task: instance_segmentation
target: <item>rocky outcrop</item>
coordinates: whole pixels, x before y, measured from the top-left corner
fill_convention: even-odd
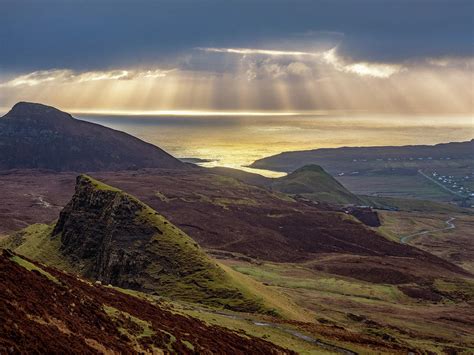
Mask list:
[[[131,248],[134,240],[140,242],[135,245],[143,247],[156,233],[162,233],[156,227],[149,224],[133,223],[137,215],[143,208],[139,203],[129,196],[117,190],[110,188],[103,188],[96,182],[85,176],[78,176],[75,194],[69,203],[62,212],[53,232],[53,235],[61,234],[62,252],[71,257],[76,264],[83,265],[85,274],[104,282],[126,286],[130,282],[130,278],[146,267],[149,262],[146,257]]]
[[[49,106],[33,103],[19,102],[7,114],[0,119],[0,170],[15,169],[48,169],[58,171],[90,171],[119,170],[149,168],[165,168],[170,169],[183,168],[187,166],[161,149],[125,133],[91,123],[75,119],[71,115]]]
[[[235,286],[227,273],[211,260],[193,240],[155,211],[132,196],[82,174],[77,179],[75,193],[71,200],[62,211],[52,233],[53,238],[60,237],[61,243],[60,252],[82,275],[116,286],[177,297],[189,301],[218,305],[239,310],[256,311],[260,310],[259,302],[248,297]]]

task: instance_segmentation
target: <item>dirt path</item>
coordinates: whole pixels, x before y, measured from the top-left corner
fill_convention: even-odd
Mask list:
[[[457,218],[453,217],[452,217],[445,221],[446,227],[431,230],[427,230],[404,236],[400,239],[400,243],[405,244],[406,244],[414,238],[418,236],[424,235],[436,232],[448,230],[456,228],[456,226],[452,222]]]
[[[251,321],[254,325],[262,327],[274,328],[287,333],[295,337],[316,345],[327,350],[337,353],[341,354],[350,355],[357,355],[357,353],[345,348],[330,344],[307,335],[300,332],[294,329],[279,324],[268,322],[262,322],[253,320],[246,317],[239,316],[234,314],[228,314],[224,312],[216,311],[214,313],[221,315],[225,317],[247,321]]]

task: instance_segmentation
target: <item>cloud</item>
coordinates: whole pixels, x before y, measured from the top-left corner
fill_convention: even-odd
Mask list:
[[[279,78],[291,75],[302,76],[310,75],[312,71],[309,65],[302,61],[312,62],[313,66],[322,64],[328,64],[338,71],[357,75],[362,77],[367,76],[377,78],[387,78],[406,69],[402,64],[363,62],[353,62],[338,55],[336,46],[331,49],[319,52],[279,50],[250,48],[198,48],[199,50],[211,53],[223,53],[243,56],[243,58],[250,56],[267,58],[262,60],[254,59],[248,63],[247,76],[248,79],[255,79],[264,76],[275,78]],[[301,61],[283,64],[279,61],[279,57],[284,61],[289,57],[297,57]]]
[[[376,78],[388,78],[395,74],[407,69],[403,65],[399,64],[374,63],[364,62],[347,63],[342,57],[338,56],[336,48],[330,50],[325,52],[323,56],[324,61],[332,65],[337,70],[342,72],[351,73],[361,76],[368,76]]]
[[[207,52],[214,53],[221,53],[238,54],[247,55],[251,54],[271,56],[312,56],[317,57],[321,55],[321,53],[298,51],[273,50],[264,49],[246,48],[221,48],[199,47],[195,49]]]
[[[163,70],[159,69],[147,70],[136,70],[132,69],[124,70],[96,71],[77,72],[69,69],[53,69],[49,70],[36,71],[18,76],[5,82],[0,82],[0,87],[8,87],[12,88],[26,86],[34,86],[51,83],[80,83],[104,81],[125,80],[130,80],[138,78],[154,78],[165,77],[171,70]]]
[[[441,57],[437,58],[429,58],[425,61],[431,65],[437,67],[451,68],[455,68],[474,69],[474,58],[462,57],[457,58],[455,57]]]

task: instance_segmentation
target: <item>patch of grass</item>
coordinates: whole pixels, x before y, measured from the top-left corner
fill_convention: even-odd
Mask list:
[[[272,195],[277,198],[283,201],[290,202],[297,202],[292,197],[287,194],[281,192],[275,191],[271,193],[273,194]]]
[[[368,196],[358,196],[363,200],[365,204],[373,206],[374,208],[381,209],[395,208],[401,211],[416,212],[443,213],[471,213],[473,212],[452,204],[432,201],[409,198],[382,197]]]
[[[118,330],[132,340],[137,340],[141,338],[148,337],[154,335],[155,333],[150,322],[145,321],[130,314],[110,306],[104,305],[103,308],[109,317],[120,320],[121,318],[131,322],[138,327],[132,330],[125,325],[119,327]],[[121,323],[124,324],[123,320]],[[139,329],[139,331],[136,330]]]
[[[254,206],[258,206],[258,202],[256,200],[249,198],[237,198],[227,197],[225,198],[221,197],[213,198],[203,194],[198,193],[194,193],[192,197],[181,197],[180,199],[185,202],[192,203],[199,202],[203,203],[207,203],[227,209],[230,206],[235,205]]]
[[[433,230],[445,228],[446,226],[445,221],[449,218],[445,215],[433,215],[421,213],[411,212],[379,211],[379,215],[382,223],[381,227],[373,228],[377,231],[380,232],[390,240],[399,241],[404,236],[428,230]]]
[[[95,179],[88,175],[84,174],[83,173],[80,177],[80,178],[85,180],[91,184],[95,189],[104,191],[121,192],[121,190],[114,187],[110,186]]]
[[[212,175],[213,181],[217,182],[222,185],[227,187],[231,186],[232,187],[245,187],[249,186],[236,179],[231,177],[220,175]]]
[[[292,195],[299,195],[311,200],[319,202],[324,202],[338,204],[361,204],[360,199],[349,191],[345,187],[318,165],[307,165],[286,176],[275,180],[272,185],[272,189],[284,193]]]
[[[214,205],[215,204],[221,206],[224,208],[228,208],[228,206],[236,205],[253,206],[258,206],[258,202],[256,200],[248,198],[217,198],[213,200]]]
[[[70,272],[77,271],[60,252],[61,242],[61,238],[59,235],[55,236],[51,236],[55,225],[38,224],[34,224],[20,231],[5,239],[2,244],[2,248],[9,248],[13,250],[18,254],[23,255],[47,265]]]
[[[19,265],[30,271],[34,271],[33,270],[37,271],[41,274],[48,278],[50,280],[54,282],[59,284],[60,282],[52,275],[39,267],[28,261],[20,257],[15,255],[9,259],[15,262]]]
[[[460,300],[474,300],[474,283],[470,281],[466,280],[456,279],[435,279],[434,284],[435,288],[442,293],[453,299]]]
[[[350,176],[346,175],[338,178],[346,187],[355,194],[360,195],[376,195],[382,198],[391,197],[406,199],[417,199],[428,200],[447,201],[452,199],[452,194],[441,188],[420,175],[381,175],[369,176],[371,175]]]
[[[181,340],[181,341],[187,348],[193,352],[194,352],[195,348],[193,344],[186,340]]]
[[[395,302],[403,298],[403,294],[396,287],[388,285],[379,285],[335,277],[331,275],[322,275],[313,273],[307,270],[302,269],[298,270],[295,266],[290,266],[270,264],[250,266],[235,266],[234,269],[245,274],[249,275],[258,280],[278,287],[294,289],[301,289],[312,290],[326,293],[359,298],[370,300],[377,300]]]
[[[218,307],[249,312],[261,312],[266,313],[271,312],[258,297],[248,290],[243,290],[220,266],[210,259],[195,241],[150,207],[140,202],[141,208],[135,219],[138,224],[147,224],[155,226],[161,232],[154,236],[146,246],[147,252],[152,254],[155,261],[147,267],[146,272],[149,277],[145,282],[145,289],[156,290],[165,297],[176,298],[189,302],[195,302]]]
[[[271,288],[252,278],[226,265],[220,265],[232,279],[235,284],[239,285],[239,289],[247,290],[248,294],[253,294],[259,298],[265,306],[265,307],[273,310],[273,315],[279,316],[290,319],[302,321],[313,321],[312,317],[308,316],[301,307],[297,306],[288,296],[278,290]]]
[[[243,318],[238,315],[226,314],[218,314],[201,309],[193,309],[187,308],[180,311],[185,314],[202,320],[208,324],[220,326],[233,330],[245,336],[242,332],[249,335],[267,340],[275,344],[294,351],[300,354],[334,354],[334,352],[324,349],[313,343],[304,340],[277,328],[268,327],[256,325],[254,321],[260,321],[259,319]]]

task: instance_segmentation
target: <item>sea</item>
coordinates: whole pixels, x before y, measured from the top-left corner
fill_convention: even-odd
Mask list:
[[[284,174],[276,172],[249,168],[250,163],[258,159],[287,151],[303,150],[349,146],[391,146],[431,144],[474,139],[474,116],[390,115],[341,115],[320,115],[256,116],[239,115],[231,116],[181,116],[121,115],[75,114],[74,117],[126,132],[148,142],[160,147],[178,158],[192,158],[201,159],[198,164],[209,167],[220,166],[235,168],[258,173],[271,177],[277,177]]]

